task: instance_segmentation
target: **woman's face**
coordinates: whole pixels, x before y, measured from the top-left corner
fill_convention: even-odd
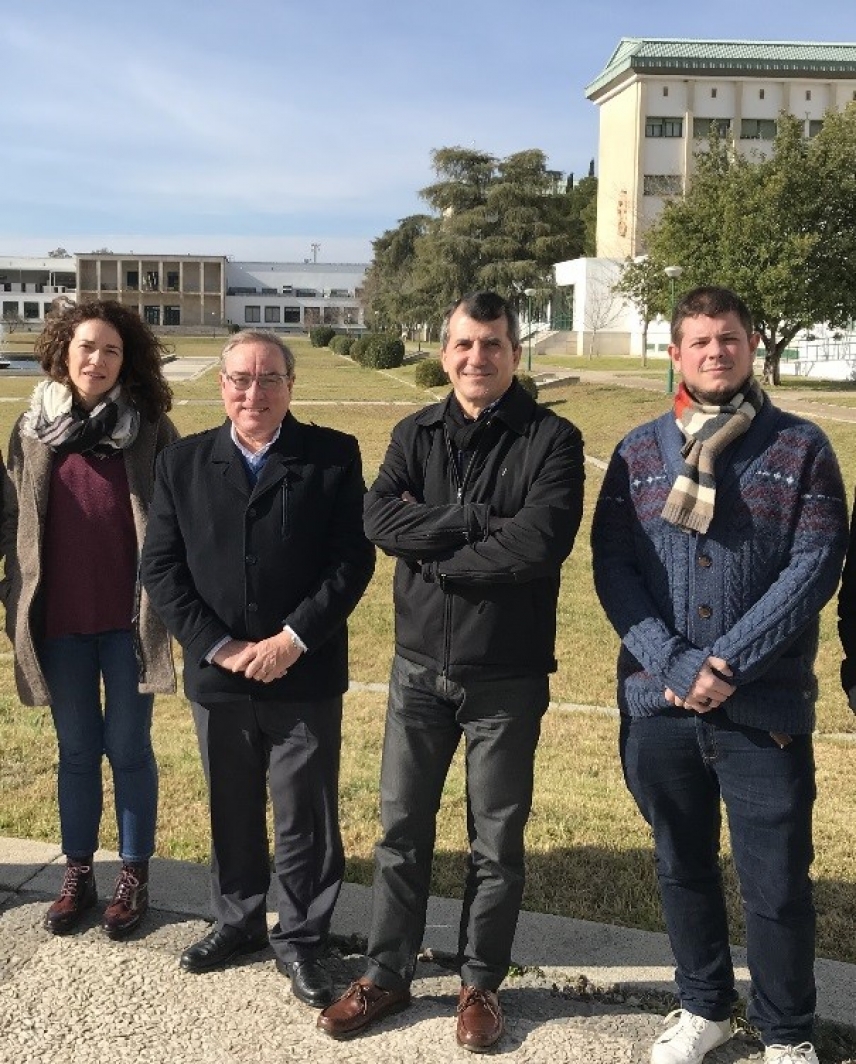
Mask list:
[[[92,410],[116,384],[123,362],[123,342],[117,330],[108,322],[98,319],[89,319],[78,325],[69,344],[67,362],[70,383],[77,401],[87,410]]]

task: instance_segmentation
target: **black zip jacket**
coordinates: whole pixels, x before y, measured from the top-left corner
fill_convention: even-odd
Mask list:
[[[491,418],[501,421],[501,432],[486,432],[466,468],[459,475],[444,418],[449,399],[406,418],[396,426],[378,478],[365,497],[364,524],[367,537],[397,561],[394,585],[397,654],[455,679],[510,677],[555,671],[556,613],[562,563],[570,553],[582,516],[584,472],[583,440],[577,427],[534,402],[515,380]],[[407,492],[417,501],[403,500]]]

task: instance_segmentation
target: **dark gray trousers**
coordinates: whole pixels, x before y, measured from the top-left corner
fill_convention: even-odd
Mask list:
[[[392,668],[381,772],[381,810],[383,837],[376,848],[368,977],[387,990],[409,986],[424,931],[438,810],[447,772],[460,739],[464,736],[469,853],[459,936],[459,958],[463,983],[495,991],[507,974],[524,885],[524,832],[532,801],[534,756],[550,694],[547,676],[455,683],[397,656]]]
[[[191,703],[209,795],[212,844],[212,903],[218,927],[231,926],[257,937],[266,934],[266,898],[271,878],[269,845],[266,824],[267,792],[269,786],[274,822],[274,879],[277,885],[278,922],[269,936],[276,955],[285,962],[315,958],[324,947],[344,872],[344,856],[338,818],[338,783],[343,699],[307,703],[263,702]]]

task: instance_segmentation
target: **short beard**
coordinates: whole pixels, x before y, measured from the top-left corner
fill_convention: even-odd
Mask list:
[[[741,384],[730,393],[711,396],[709,392],[707,397],[701,393],[692,391],[689,387],[686,390],[694,401],[702,405],[714,405],[725,406],[731,403],[734,398],[737,394],[745,394],[747,386],[753,377],[753,373],[750,373]]]

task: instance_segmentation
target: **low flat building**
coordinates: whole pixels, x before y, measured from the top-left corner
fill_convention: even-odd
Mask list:
[[[2,256],[0,260],[0,317],[10,329],[19,326],[42,327],[46,314],[55,300],[62,296],[74,298],[76,287],[76,266],[74,257],[56,258],[52,257]]]
[[[367,264],[344,264],[309,262],[298,263],[278,262],[229,262],[227,266],[226,318],[230,323],[245,328],[258,327],[285,332],[303,332],[316,325],[330,325],[346,331],[362,331],[364,324],[361,296]]]

